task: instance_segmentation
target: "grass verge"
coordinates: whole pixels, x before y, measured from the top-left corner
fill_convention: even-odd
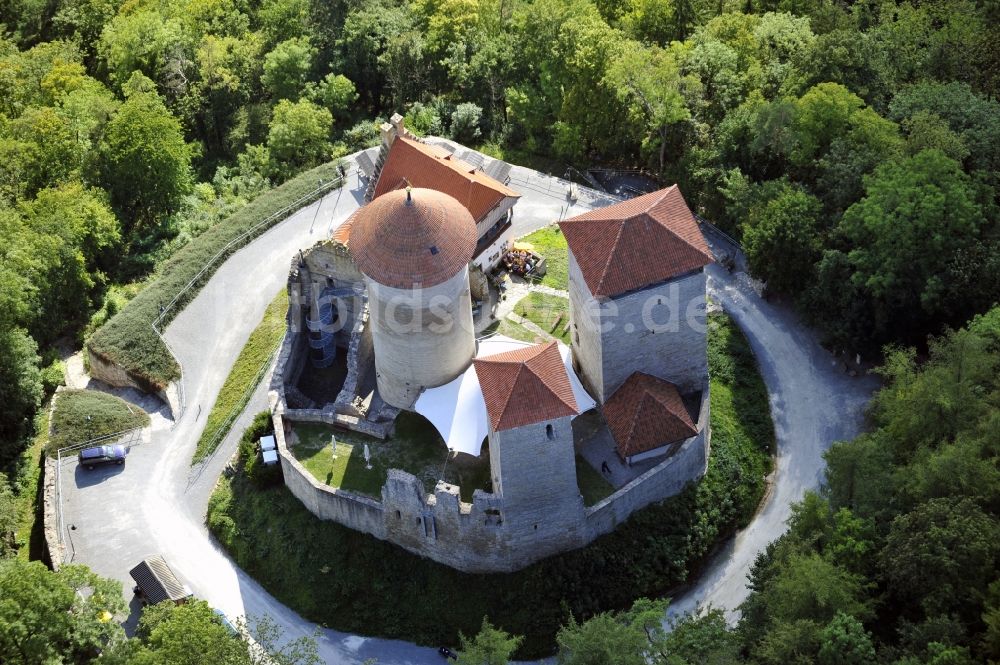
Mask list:
[[[25,560],[46,560],[46,549],[44,539],[41,495],[42,491],[42,466],[48,441],[49,415],[49,404],[47,400],[36,414],[34,422],[35,434],[30,440],[27,447],[12,466],[10,473],[11,486],[14,494],[14,506],[16,517],[13,542],[17,558]],[[5,477],[0,473],[0,481]]]
[[[315,190],[319,181],[329,182],[338,177],[337,162],[331,162],[301,174],[255,199],[240,210],[196,238],[159,266],[146,287],[89,337],[87,344],[89,350],[102,359],[120,367],[151,392],[161,389],[180,376],[180,369],[175,359],[151,327],[152,321],[158,316],[159,308],[170,302],[227,244],[262,222],[271,215],[305,197]],[[168,313],[164,325],[190,301],[221,264],[221,260],[216,262]],[[311,201],[307,199],[301,202],[303,206]],[[268,228],[280,222],[279,217]]]
[[[557,289],[568,290],[568,248],[565,238],[557,225],[553,224],[525,236],[521,240],[532,244],[537,252],[546,259],[546,273],[541,280],[541,284]]]
[[[475,634],[484,615],[506,631],[526,636],[517,658],[531,658],[553,654],[555,633],[571,613],[580,620],[599,612],[628,608],[636,598],[662,596],[691,579],[716,545],[750,520],[763,494],[774,439],[766,393],[748,344],[734,324],[725,315],[711,315],[709,360],[712,377],[712,453],[706,475],[679,495],[639,511],[612,533],[581,549],[555,556],[508,575],[466,575],[363,534],[314,517],[282,485],[262,492],[242,474],[221,481],[209,502],[208,526],[238,564],[280,600],[312,620],[339,630],[410,640],[429,645],[456,642],[458,632]]]
[[[571,343],[571,337],[569,323],[569,300],[563,297],[537,292],[530,293],[518,302],[514,308],[515,313],[532,322],[553,337],[567,345]]]
[[[55,407],[52,414],[51,435],[47,444],[47,451],[52,452],[62,447],[85,442],[98,437],[149,425],[151,419],[141,408],[113,395],[93,390],[63,390],[55,395]]]
[[[265,368],[283,338],[286,328],[286,314],[288,307],[288,293],[283,288],[266,309],[261,321],[251,334],[232,367],[207,418],[206,425],[197,444],[191,463],[197,463],[213,452],[228,432],[256,389],[265,372]]]

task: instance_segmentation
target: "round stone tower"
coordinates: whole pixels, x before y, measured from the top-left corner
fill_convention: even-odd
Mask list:
[[[474,254],[477,238],[475,222],[464,206],[448,195],[430,189],[408,188],[383,194],[358,211],[352,223],[349,240],[350,252],[367,285],[371,328],[379,393],[387,404],[409,410],[422,389],[439,386],[452,380],[468,367],[474,355],[475,343],[467,265]]]

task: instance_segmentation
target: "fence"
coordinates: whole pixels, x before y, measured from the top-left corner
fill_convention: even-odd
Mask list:
[[[58,521],[57,536],[58,544],[64,551],[66,547],[64,540],[66,532],[64,518],[61,475],[62,477],[62,458],[63,454],[75,452],[87,448],[110,444],[120,444],[130,448],[141,444],[141,437],[142,427],[139,427],[97,437],[81,443],[74,444],[60,448],[56,452],[56,468],[55,499],[58,512]],[[71,555],[67,561],[71,562],[75,556],[75,547],[70,536],[69,540]]]
[[[177,356],[162,333],[162,326],[172,320],[175,307],[186,300],[188,292],[200,286],[203,279],[214,273],[219,263],[232,253],[272,227],[276,221],[284,218],[318,198],[321,202],[325,194],[343,184],[347,176],[340,176],[325,183],[321,181],[318,187],[268,216],[230,241],[219,250],[174,297],[167,305],[161,307],[158,315],[151,324],[152,329],[170,353],[176,358]],[[183,367],[181,367],[181,378],[177,383],[179,411],[174,420],[175,424],[185,412],[186,402]],[[343,172],[347,173],[349,169],[345,168]]]

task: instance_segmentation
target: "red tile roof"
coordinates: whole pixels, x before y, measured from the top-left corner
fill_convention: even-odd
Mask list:
[[[457,158],[443,149],[403,137],[397,137],[393,142],[379,176],[373,196],[374,200],[388,192],[408,186],[430,188],[448,194],[463,204],[477,222],[507,197],[520,197],[518,193]]]
[[[560,417],[577,415],[579,411],[565,367],[555,341],[542,345],[533,345],[524,348],[473,360],[483,394],[492,429],[497,432]]]
[[[624,457],[629,457],[697,435],[697,429],[674,384],[641,372],[634,372],[604,404],[603,413],[620,455]]]
[[[428,287],[441,283],[454,276],[471,260],[477,241],[476,226],[469,213],[459,202],[447,195],[434,190],[414,188],[409,192],[402,190],[389,193],[357,210],[350,223],[349,246],[351,256],[360,272],[381,284],[402,289],[409,289],[417,285]]]
[[[360,209],[354,212],[351,216],[334,231],[331,237],[332,241],[339,244],[348,245],[351,230]]]
[[[714,260],[698,226],[677,185],[558,222],[592,295],[600,297],[612,297],[675,277],[704,266]]]

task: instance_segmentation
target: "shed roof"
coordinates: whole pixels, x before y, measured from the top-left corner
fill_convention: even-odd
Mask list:
[[[624,457],[629,457],[697,435],[697,429],[675,385],[659,378],[640,372],[634,372],[614,393],[604,404],[603,413],[619,453]]]
[[[477,358],[473,361],[482,391],[493,431],[501,431],[560,417],[578,415],[579,409],[569,378],[555,341],[542,345],[535,345],[482,358]]]
[[[142,590],[150,604],[156,604],[165,600],[177,601],[191,595],[190,590],[178,580],[161,555],[154,555],[142,561],[130,571],[130,575]]]
[[[429,287],[442,283],[457,274],[472,258],[477,242],[477,230],[469,212],[454,198],[433,189],[415,188],[391,192],[374,200],[357,211],[349,222],[349,249],[356,266],[362,273],[381,284],[402,289],[408,289],[418,286]]]
[[[443,149],[398,135],[390,147],[373,194],[374,201],[386,193],[408,186],[435,189],[456,199],[465,207],[477,222],[507,197],[520,197],[518,193]]]
[[[558,223],[592,295],[600,297],[612,297],[676,277],[706,265],[714,260],[699,228],[678,187],[674,186],[585,213]]]

